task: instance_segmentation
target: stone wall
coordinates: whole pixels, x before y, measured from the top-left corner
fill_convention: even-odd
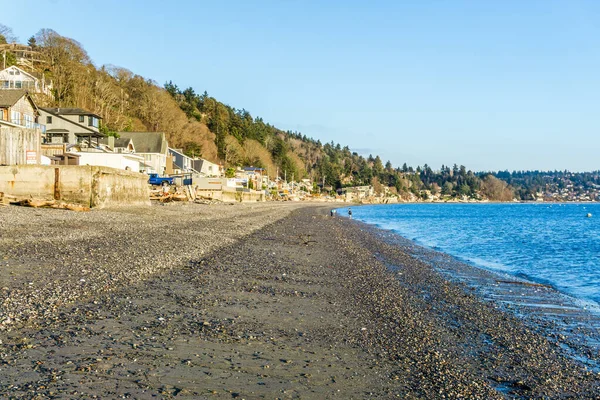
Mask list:
[[[0,192],[19,197],[29,197],[49,200],[54,199],[98,208],[129,205],[150,205],[147,175],[108,167],[86,166],[66,166],[14,165],[12,166],[0,166]]]

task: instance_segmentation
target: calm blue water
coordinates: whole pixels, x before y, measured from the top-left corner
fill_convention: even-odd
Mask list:
[[[444,252],[483,268],[526,278],[533,281],[549,284],[562,292],[578,298],[600,304],[600,204],[399,204],[389,205],[366,206],[353,208],[353,217],[361,221],[391,230],[422,245]],[[591,213],[593,218],[586,218],[586,213]]]

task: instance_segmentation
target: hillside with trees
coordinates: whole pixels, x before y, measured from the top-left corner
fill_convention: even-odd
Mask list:
[[[221,102],[204,91],[200,94],[193,88],[180,89],[172,80],[162,86],[129,70],[112,65],[96,66],[80,43],[49,29],[43,29],[27,40],[27,47],[37,55],[31,72],[41,75],[53,83],[53,98],[37,96],[36,100],[39,106],[84,108],[103,117],[101,129],[105,134],[114,135],[121,131],[164,131],[171,146],[182,149],[187,155],[200,157],[223,164],[226,168],[247,165],[265,168],[271,178],[279,177],[296,180],[308,178],[323,187],[342,188],[348,186],[372,185],[377,192],[388,191],[405,199],[449,198],[453,197],[509,201],[513,198],[531,200],[538,191],[549,186],[547,176],[537,172],[504,172],[476,173],[461,165],[443,166],[436,171],[427,164],[414,168],[405,164],[399,167],[376,156],[363,157],[345,146],[331,142],[322,143],[299,132],[284,131],[243,109],[238,109]],[[549,175],[558,189],[566,179],[592,187],[599,184],[598,174],[572,174],[566,173]],[[0,24],[0,45],[17,41],[10,28]],[[17,58],[10,51],[6,51],[6,66],[17,64]]]

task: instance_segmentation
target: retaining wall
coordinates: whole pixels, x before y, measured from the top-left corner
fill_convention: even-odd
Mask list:
[[[223,186],[217,189],[210,188],[208,189],[196,188],[196,194],[199,198],[206,199],[211,199],[226,202],[261,202],[267,200],[264,191],[244,191],[233,188]]]
[[[150,204],[149,196],[148,179],[147,175],[108,167],[88,166],[69,166],[13,165],[11,166],[0,166],[0,192],[19,197],[30,197],[49,200],[54,199],[98,208],[128,205],[145,205]]]

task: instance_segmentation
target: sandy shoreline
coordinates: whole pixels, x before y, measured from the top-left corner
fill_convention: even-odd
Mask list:
[[[329,206],[273,205],[246,206],[194,206],[157,207],[139,211],[116,210],[80,214],[54,210],[0,209],[1,288],[0,321],[11,319],[0,332],[0,397],[111,398],[119,397],[260,398],[599,398],[599,376],[565,356],[561,348],[511,315],[480,299],[461,284],[450,282],[427,264],[414,258],[373,231],[344,219],[328,217]]]

